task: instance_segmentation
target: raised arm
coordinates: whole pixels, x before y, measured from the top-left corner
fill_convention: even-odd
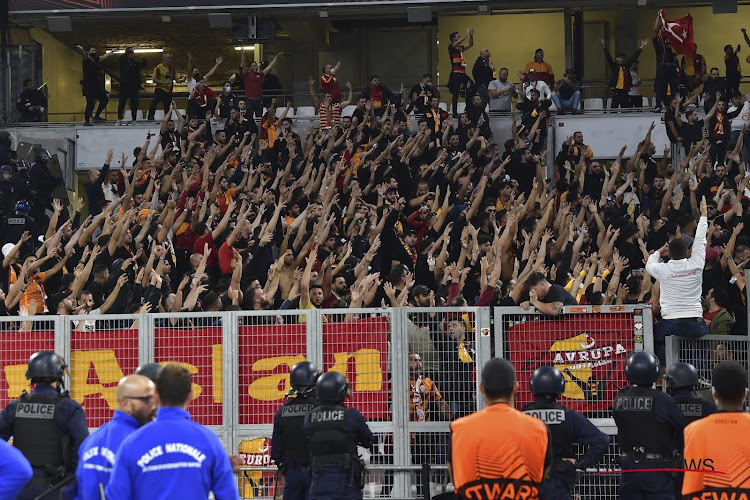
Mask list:
[[[265,69],[262,70],[264,76],[268,74],[276,63],[279,57],[283,55],[284,54],[283,52],[279,52],[272,60]]]

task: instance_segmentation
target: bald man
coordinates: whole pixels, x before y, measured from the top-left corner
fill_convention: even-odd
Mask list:
[[[100,500],[105,487],[109,480],[116,453],[122,441],[141,426],[153,420],[156,412],[155,385],[150,379],[142,375],[133,374],[122,378],[119,382],[116,393],[118,405],[114,418],[89,436],[80,447],[78,466],[76,471],[77,485],[76,500]]]

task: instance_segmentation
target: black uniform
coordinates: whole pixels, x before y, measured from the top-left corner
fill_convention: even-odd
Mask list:
[[[100,57],[96,54],[87,54],[87,56],[82,62],[83,78],[81,82],[82,86],[82,93],[86,98],[85,121],[90,122],[97,100],[99,103],[95,116],[100,119],[100,114],[106,107],[108,100],[108,96],[105,88],[103,75],[99,70],[98,66]]]
[[[618,428],[618,436],[621,449],[621,463],[623,470],[663,468],[671,468],[682,449],[682,432],[686,424],[685,419],[670,396],[653,388],[644,386],[631,386],[623,389],[614,400],[613,416]],[[673,482],[670,472],[626,472],[621,475],[620,498],[674,499]]]
[[[308,500],[359,500],[363,498],[362,494],[364,465],[358,456],[357,445],[370,448],[376,441],[359,410],[346,407],[342,404],[321,404],[305,415],[304,428],[311,452],[312,481]]]
[[[84,412],[80,404],[65,395],[59,393],[57,389],[48,384],[38,384],[32,392],[24,395],[8,404],[0,414],[0,438],[7,440],[13,435],[14,446],[21,451],[31,464],[34,472],[33,478],[17,499],[33,499],[63,477],[75,471],[78,449],[88,433]]]
[[[145,58],[139,62],[134,59],[129,59],[127,52],[119,57],[120,84],[119,90],[118,119],[123,119],[126,104],[129,99],[132,116],[132,120],[136,118],[138,108],[139,92],[141,85],[141,69],[147,65]]]
[[[304,433],[304,419],[306,414],[315,407],[315,401],[311,398],[301,395],[288,400],[276,413],[272,438],[271,458],[278,466],[285,479],[283,496],[285,500],[295,499],[306,500],[310,486],[309,468],[310,464],[310,453]]]
[[[19,121],[28,122],[39,122],[44,121],[44,111],[38,110],[30,111],[27,107],[34,106],[40,106],[43,108],[47,108],[47,100],[41,90],[34,89],[24,90],[19,96],[17,104],[17,108],[20,113]]]
[[[572,490],[576,480],[576,469],[583,469],[595,465],[605,454],[609,445],[609,438],[582,415],[557,403],[552,398],[545,396],[537,396],[534,402],[522,408],[522,411],[545,422],[550,432],[550,441],[553,456],[552,467],[549,478],[544,480],[542,486],[542,499],[570,499]],[[588,445],[588,450],[577,460],[572,443]],[[569,462],[566,458],[574,459],[575,463]]]

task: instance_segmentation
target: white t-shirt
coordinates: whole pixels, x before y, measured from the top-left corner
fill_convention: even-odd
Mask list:
[[[731,120],[731,131],[740,131],[744,125],[748,125],[750,128],[750,101],[744,103],[742,110],[739,115]],[[726,111],[731,112],[736,111],[737,107],[736,106],[732,106]]]
[[[530,99],[531,94],[531,90],[535,88],[540,92],[540,100],[545,99],[549,99],[551,94],[549,86],[544,82],[538,79],[535,83],[527,82],[525,85],[524,91],[527,99]]]
[[[705,263],[707,225],[707,218],[701,216],[697,227],[690,257],[685,259],[674,260],[664,263],[659,262],[660,255],[658,251],[650,255],[646,264],[646,271],[660,282],[661,286],[660,302],[663,319],[695,318],[702,317],[703,311],[701,299],[703,270]]]
[[[630,70],[631,81],[631,87],[628,93],[631,96],[641,96],[641,91],[640,86],[633,86],[632,84],[640,84],[642,81],[637,72]]]
[[[76,326],[75,331],[94,331],[96,327],[96,320],[82,320],[77,322]],[[94,316],[97,315],[101,315],[100,307],[96,309],[92,310],[87,313],[81,313]]]
[[[197,83],[195,79],[191,77],[191,78],[186,81],[187,89],[189,97],[190,96]]]

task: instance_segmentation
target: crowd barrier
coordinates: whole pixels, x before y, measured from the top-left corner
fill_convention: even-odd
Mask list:
[[[739,362],[750,372],[750,336],[728,335],[710,335],[699,339],[694,339],[672,336],[665,338],[667,367],[676,362],[687,362],[692,364],[697,368],[702,386],[707,389],[712,385],[712,370],[715,365],[723,361],[732,360]]]
[[[143,363],[172,361],[184,364],[193,373],[195,399],[188,408],[195,420],[215,430],[229,452],[243,454],[246,465],[239,486],[243,499],[279,496],[283,485],[270,458],[273,418],[289,388],[289,369],[295,363],[309,358],[323,370],[336,370],[346,374],[352,388],[350,404],[362,412],[379,441],[374,450],[360,450],[367,465],[365,495],[369,498],[419,498],[444,491],[448,483],[446,460],[450,419],[483,408],[477,370],[494,355],[503,355],[515,364],[520,385],[518,407],[531,401],[527,380],[539,364],[555,364],[565,375],[567,386],[561,403],[585,413],[606,433],[615,437],[617,429],[606,411],[623,382],[622,370],[626,356],[635,349],[652,348],[651,308],[640,306],[568,307],[560,317],[552,318],[518,308],[403,308],[85,316],[56,316],[0,319],[0,407],[30,388],[25,373],[29,355],[41,349],[55,350],[69,360],[70,377],[65,380],[72,397],[83,405],[92,430],[110,419],[117,404],[115,393],[117,381]],[[597,475],[597,470],[616,470],[617,446],[613,438],[608,456],[594,469],[582,472],[576,491],[582,497],[617,498],[617,474]],[[409,353],[421,355],[422,377],[410,376]],[[437,398],[435,388],[441,393],[444,404]]]

